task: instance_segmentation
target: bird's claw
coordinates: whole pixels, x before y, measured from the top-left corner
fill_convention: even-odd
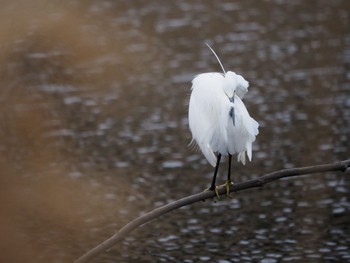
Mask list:
[[[221,187],[225,187],[226,189],[226,196],[230,198],[231,198],[230,191],[230,187],[235,184],[231,181],[229,180],[226,180],[225,184],[219,186]]]
[[[230,192],[230,186],[234,185],[234,183],[232,181],[228,180],[227,179],[225,184],[226,188],[226,193],[227,197],[231,197]]]
[[[218,187],[216,185],[214,189],[211,188],[211,187],[204,190],[204,192],[209,191],[213,191],[218,199],[220,199],[220,196],[218,191]]]

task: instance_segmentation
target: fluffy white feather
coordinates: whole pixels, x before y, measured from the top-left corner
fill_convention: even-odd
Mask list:
[[[192,82],[192,91],[189,106],[189,125],[194,141],[197,143],[205,157],[212,166],[216,166],[216,157],[215,153],[219,153],[223,155],[234,154],[238,154],[238,160],[245,164],[246,153],[250,161],[252,158],[252,144],[255,140],[258,130],[259,125],[249,114],[244,104],[241,100],[248,91],[248,82],[241,76],[233,72],[229,71],[225,74],[217,73],[207,73],[201,74],[195,77]]]

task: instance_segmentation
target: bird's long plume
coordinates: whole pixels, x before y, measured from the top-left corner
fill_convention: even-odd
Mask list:
[[[218,56],[208,43],[205,44],[208,46],[208,47],[212,52],[215,56],[219,63],[222,69],[224,74],[226,74],[226,72]]]

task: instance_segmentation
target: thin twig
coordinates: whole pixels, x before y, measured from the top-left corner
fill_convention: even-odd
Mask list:
[[[212,191],[208,191],[192,195],[175,201],[153,210],[131,221],[123,227],[115,234],[92,249],[75,261],[75,263],[84,263],[89,261],[101,253],[105,251],[126,237],[126,235],[138,227],[154,219],[171,211],[190,204],[203,200],[215,197],[216,194]],[[336,171],[340,171],[344,172],[350,169],[350,159],[331,164],[318,165],[298,168],[287,169],[281,170],[264,175],[255,179],[240,183],[235,184],[230,187],[230,192],[236,192],[251,188],[260,187],[272,181],[282,178],[302,175],[325,172]],[[224,187],[218,189],[219,196],[226,194],[226,188]]]

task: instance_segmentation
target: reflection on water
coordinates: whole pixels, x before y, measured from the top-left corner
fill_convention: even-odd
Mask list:
[[[191,79],[197,73],[221,70],[204,42],[210,42],[221,58],[226,69],[237,71],[250,81],[250,90],[244,102],[261,126],[252,162],[245,167],[237,164],[234,176],[236,181],[242,181],[277,169],[329,162],[349,158],[350,111],[348,70],[350,62],[349,5],[347,1],[297,1],[229,2],[195,1],[191,2],[91,1],[87,3],[77,0],[64,4],[42,2],[9,2],[0,10],[1,62],[0,118],[1,186],[0,246],[6,253],[0,256],[1,262],[69,262],[106,238],[134,217],[163,204],[206,188],[210,181],[212,170],[200,153],[187,147],[191,137],[187,127],[187,107]],[[282,262],[349,262],[350,221],[349,180],[344,174],[329,173],[283,180],[259,189],[238,193],[230,200],[198,203],[171,213],[137,230],[113,249],[93,262]]]

